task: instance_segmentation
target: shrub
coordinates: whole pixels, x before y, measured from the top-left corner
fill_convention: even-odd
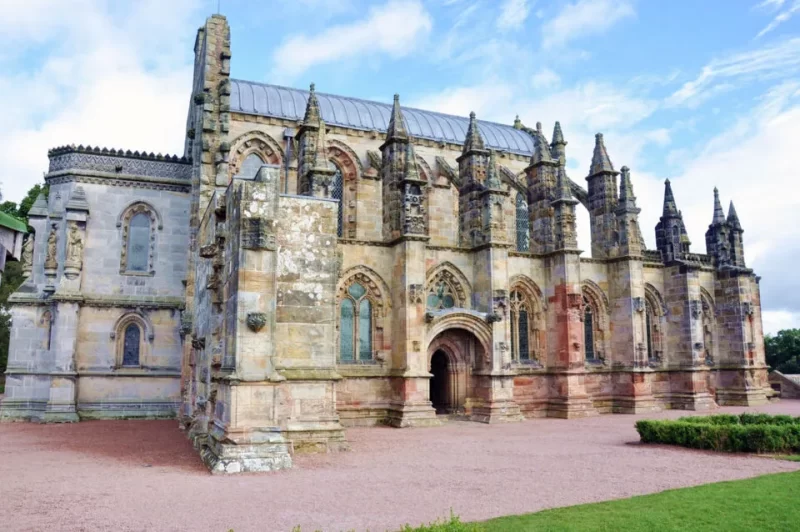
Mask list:
[[[800,452],[800,424],[797,419],[786,416],[769,416],[749,414],[740,416],[714,416],[690,418],[683,418],[676,420],[641,420],[636,423],[636,428],[643,443],[661,443],[698,449],[731,452],[772,453],[793,453]],[[769,418],[777,421],[771,424]]]

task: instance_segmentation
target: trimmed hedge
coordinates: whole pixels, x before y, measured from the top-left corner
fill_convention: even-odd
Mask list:
[[[800,453],[800,419],[785,415],[773,416],[761,414],[726,415],[686,417],[675,420],[640,420],[635,425],[643,443],[656,443],[676,445],[690,448],[730,452],[771,453]]]

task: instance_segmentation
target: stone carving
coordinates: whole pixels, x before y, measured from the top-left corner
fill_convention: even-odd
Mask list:
[[[23,245],[21,257],[23,274],[25,275],[25,277],[29,276],[32,270],[33,262],[33,252],[34,248],[35,238],[34,234],[30,234]]]
[[[498,322],[502,320],[502,316],[496,312],[492,312],[487,314],[486,319],[487,323],[491,324],[494,323]]]
[[[50,233],[47,241],[46,256],[44,265],[45,269],[55,270],[58,266],[57,259],[57,224],[52,224]]]
[[[633,307],[636,312],[643,313],[645,310],[645,303],[644,298],[640,297],[634,297],[633,300]]]
[[[258,332],[262,330],[267,323],[268,315],[262,312],[252,312],[247,315],[246,321],[247,327],[254,332]]]
[[[164,156],[160,155],[109,149],[94,148],[90,146],[67,146],[54,149],[49,151],[50,161],[49,172],[56,172],[71,169],[76,169],[144,176],[171,178],[190,181],[192,167],[186,159],[175,156]]]
[[[217,247],[214,243],[201,247],[199,253],[201,258],[212,258],[216,255],[217,251]]]
[[[82,267],[82,257],[84,246],[82,235],[75,222],[70,222],[67,241],[67,252],[66,263],[71,267],[79,269]]]
[[[694,320],[699,319],[702,315],[702,305],[700,300],[690,300],[689,302],[691,315]]]
[[[412,304],[419,304],[423,303],[424,297],[424,286],[420,284],[410,284],[409,287],[409,302]]]
[[[748,316],[752,316],[754,312],[752,304],[749,302],[743,302],[742,305],[742,311],[743,315]]]

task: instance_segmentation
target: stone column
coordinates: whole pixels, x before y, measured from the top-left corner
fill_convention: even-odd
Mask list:
[[[78,421],[76,406],[76,386],[77,376],[75,362],[75,351],[77,343],[77,331],[79,316],[79,306],[78,301],[66,299],[57,301],[52,334],[51,354],[53,358],[50,373],[50,393],[43,418],[44,422],[71,422]]]

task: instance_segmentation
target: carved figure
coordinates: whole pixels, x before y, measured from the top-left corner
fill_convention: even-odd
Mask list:
[[[83,238],[77,226],[75,223],[71,223],[69,229],[67,245],[67,261],[77,264],[80,267],[84,247]]]
[[[21,260],[23,264],[23,270],[28,271],[32,270],[33,260],[34,241],[35,237],[32,233],[26,240],[22,247],[22,251]]]
[[[57,243],[56,224],[53,224],[50,231],[47,242],[46,258],[45,263],[45,268],[51,269],[55,269],[57,266]]]

